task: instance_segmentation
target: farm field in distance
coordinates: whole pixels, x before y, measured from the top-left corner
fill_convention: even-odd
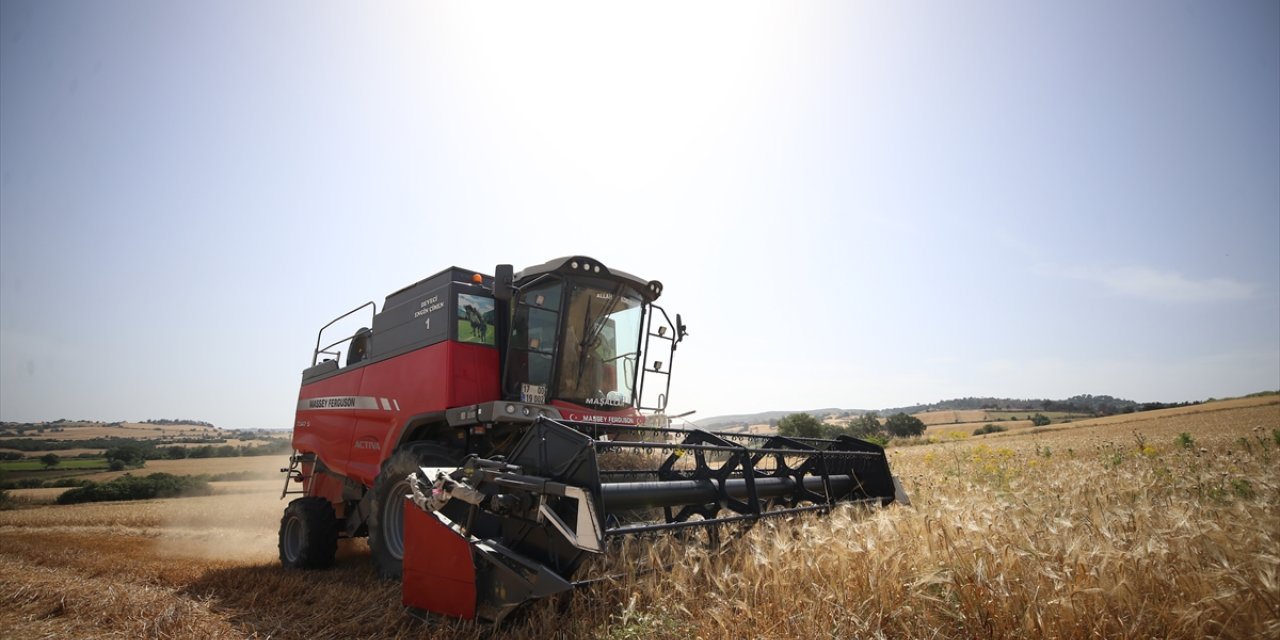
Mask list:
[[[104,459],[98,458],[80,459],[73,458],[59,461],[58,470],[75,470],[106,469],[108,465]],[[38,459],[25,459],[21,460],[0,462],[0,470],[16,472],[29,471],[38,471],[46,468]]]
[[[160,472],[178,475],[255,476],[256,463],[215,460],[264,456],[287,457],[289,432],[277,430],[223,430],[204,423],[167,421],[142,423],[58,420],[54,422],[28,423],[0,422],[0,489],[12,490],[11,496],[26,500],[50,501],[75,484],[106,482],[127,474],[144,475]]]
[[[828,517],[804,517],[758,525],[725,550],[656,542],[648,553],[676,564],[671,570],[604,581],[565,600],[534,603],[496,634],[511,638],[1059,638],[1280,638],[1280,396],[1271,395],[967,437],[939,437],[936,443],[888,449],[891,465],[910,495],[914,506],[866,510],[844,507]],[[0,512],[0,637],[49,638],[394,638],[478,638],[496,635],[485,625],[405,615],[400,605],[399,585],[375,579],[364,541],[344,541],[335,569],[317,572],[284,571],[276,559],[276,532],[285,501],[279,499],[286,456],[152,461],[134,474],[252,471],[251,479],[216,484],[213,496],[133,502],[24,507]],[[161,462],[200,464],[183,470],[161,468]]]

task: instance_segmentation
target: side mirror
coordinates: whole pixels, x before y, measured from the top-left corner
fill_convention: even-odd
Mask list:
[[[513,266],[509,264],[501,264],[495,266],[495,274],[494,278],[493,291],[495,299],[506,302],[512,299],[514,272]]]
[[[687,327],[683,322],[680,314],[677,314],[676,323],[676,342],[682,341],[687,334]]]

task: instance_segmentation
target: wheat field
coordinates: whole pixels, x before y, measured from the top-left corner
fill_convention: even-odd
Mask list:
[[[931,411],[913,414],[927,425],[944,425],[956,423],[979,423],[989,420],[986,410],[944,410],[940,411]]]
[[[398,585],[377,580],[369,568],[367,547],[358,541],[343,544],[335,569],[311,573],[284,571],[275,562],[275,532],[282,507],[277,482],[244,483],[236,493],[184,499],[25,508],[0,512],[0,638],[485,638],[1280,638],[1280,398],[1269,396],[888,450],[915,505],[871,510],[846,508],[829,515],[760,524],[724,550],[639,540],[627,550],[675,568],[603,582],[566,598],[534,604],[498,630],[485,625],[406,615],[400,606]]]

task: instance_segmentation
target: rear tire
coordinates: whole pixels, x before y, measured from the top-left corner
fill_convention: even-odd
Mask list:
[[[372,553],[372,561],[379,576],[385,579],[398,580],[402,577],[404,541],[403,533],[404,495],[412,493],[406,476],[418,471],[420,467],[444,467],[457,466],[459,462],[455,452],[436,443],[412,443],[398,450],[382,464],[381,470],[374,483],[374,498],[368,523],[368,540]]]
[[[278,546],[281,562],[286,568],[319,569],[332,565],[336,552],[338,533],[338,525],[332,506],[328,500],[320,497],[303,497],[294,500],[286,507],[281,523]]]

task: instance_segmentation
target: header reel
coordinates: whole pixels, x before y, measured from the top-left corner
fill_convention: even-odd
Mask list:
[[[574,576],[585,561],[610,549],[610,539],[636,534],[754,522],[764,518],[828,511],[840,503],[888,504],[905,497],[891,474],[882,447],[849,437],[825,440],[733,435],[671,429],[635,428],[612,430],[615,437],[645,438],[656,441],[607,440],[602,426],[594,437],[563,423],[543,417],[532,424],[506,458],[482,459],[472,455],[457,469],[423,468],[409,477],[413,492],[406,507],[403,602],[410,607],[466,618],[478,617],[497,622],[526,602],[572,589]],[[668,441],[679,435],[686,436],[679,443]]]

